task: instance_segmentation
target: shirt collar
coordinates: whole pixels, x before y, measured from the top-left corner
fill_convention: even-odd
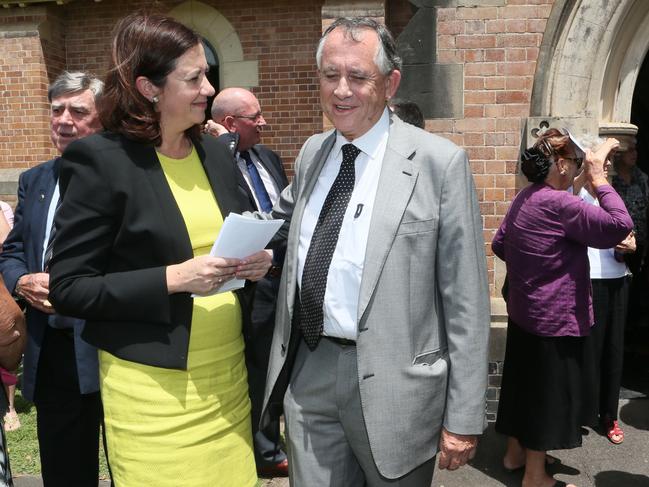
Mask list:
[[[379,120],[363,135],[350,142],[359,149],[371,159],[376,159],[383,142],[387,139],[389,132],[389,111],[386,106]],[[350,143],[339,131],[336,131],[336,141],[333,150],[333,154],[339,155],[343,145]]]

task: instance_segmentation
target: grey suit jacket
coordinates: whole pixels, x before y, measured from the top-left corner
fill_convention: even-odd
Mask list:
[[[357,353],[361,401],[372,453],[379,471],[387,478],[398,478],[436,455],[441,426],[457,434],[480,434],[485,428],[485,400],[490,313],[484,244],[480,212],[466,153],[449,141],[404,123],[393,116],[372,217],[359,298]],[[296,161],[294,180],[273,210],[273,216],[287,219],[282,231],[288,243],[278,302],[277,315],[266,389],[263,424],[271,414],[277,414],[286,387],[299,334],[293,321],[297,290],[297,249],[304,208],[335,139],[333,131],[313,136],[304,144]]]

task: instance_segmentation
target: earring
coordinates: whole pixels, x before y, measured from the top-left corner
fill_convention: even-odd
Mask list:
[[[159,102],[159,98],[158,95],[155,95],[153,96],[151,101],[155,104],[157,104]]]

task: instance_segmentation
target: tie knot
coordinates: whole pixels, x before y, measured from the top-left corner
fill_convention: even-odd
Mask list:
[[[351,144],[346,144],[342,146],[343,158],[343,162],[353,162],[361,151],[355,145]]]
[[[253,164],[253,162],[249,153],[247,150],[240,152],[240,156],[245,160],[247,164]]]

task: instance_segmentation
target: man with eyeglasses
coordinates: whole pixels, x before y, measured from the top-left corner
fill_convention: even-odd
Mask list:
[[[258,100],[252,92],[242,88],[228,88],[221,91],[214,100],[211,111],[213,119],[206,124],[206,132],[216,136],[231,149],[241,175],[239,187],[243,198],[250,202],[250,210],[269,212],[288,182],[281,158],[274,152],[260,144],[262,130],[266,124]],[[288,476],[288,461],[286,455],[279,447],[279,422],[275,421],[262,431],[258,430],[275,319],[275,308],[284,253],[284,248],[275,250],[273,264],[267,276],[258,282],[256,288],[250,329],[244,330],[249,389],[252,406],[252,423],[257,469],[260,476]]]

